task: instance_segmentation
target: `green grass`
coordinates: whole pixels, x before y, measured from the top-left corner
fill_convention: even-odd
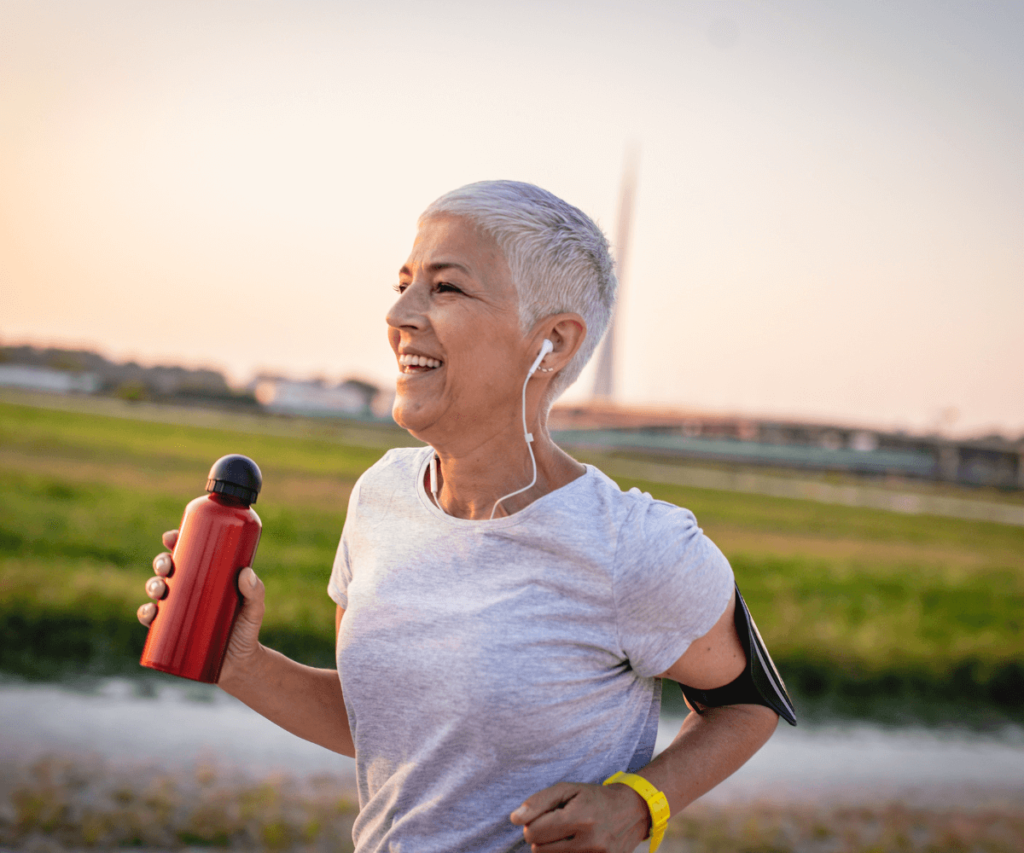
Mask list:
[[[176,526],[186,502],[202,492],[209,464],[224,453],[243,452],[260,462],[265,489],[256,507],[265,526],[255,567],[269,590],[264,642],[314,665],[332,664],[334,606],[324,592],[353,481],[390,445],[415,443],[399,431],[335,423],[246,418],[206,427],[0,403],[0,670],[31,677],[135,671],[145,632],[133,618],[162,531]],[[900,719],[910,717],[1024,720],[1024,529],[981,522],[899,514],[753,495],[688,488],[619,478],[624,487],[636,486],[693,510],[702,526],[730,558],[745,596],[784,676],[807,711]]]

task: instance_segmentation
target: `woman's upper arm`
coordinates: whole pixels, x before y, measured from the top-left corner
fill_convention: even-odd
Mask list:
[[[338,605],[336,609],[336,615],[335,619],[336,629],[336,639],[340,629],[341,622],[345,612],[345,609],[339,605]]]
[[[715,625],[703,636],[692,642],[683,655],[658,677],[671,679],[697,689],[706,690],[720,687],[733,681],[743,670],[747,663],[745,653],[735,626],[734,618],[737,594],[733,591],[729,603]]]

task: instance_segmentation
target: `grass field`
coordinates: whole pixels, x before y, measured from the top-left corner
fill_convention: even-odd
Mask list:
[[[333,658],[333,605],[324,591],[353,480],[389,446],[415,443],[400,431],[334,423],[222,417],[213,426],[191,426],[188,413],[142,419],[6,403],[0,409],[0,670],[30,677],[135,671],[145,632],[133,618],[163,530],[177,526],[184,504],[202,492],[209,464],[224,453],[241,452],[259,461],[266,485],[257,507],[265,527],[255,565],[269,592],[264,642],[310,663],[329,665]],[[811,712],[902,720],[1024,721],[1024,528],[672,486],[619,478],[623,487],[635,486],[690,509],[732,562],[741,588],[786,680]]]

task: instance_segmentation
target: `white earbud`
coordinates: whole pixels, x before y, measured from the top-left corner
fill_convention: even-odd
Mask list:
[[[533,375],[546,355],[552,352],[554,348],[552,342],[546,338],[542,344],[540,352],[528,372],[528,377]]]

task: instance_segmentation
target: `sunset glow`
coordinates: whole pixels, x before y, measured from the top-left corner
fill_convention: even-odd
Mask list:
[[[390,4],[107,0],[11,0],[0,8],[0,342],[81,345],[121,358],[215,366],[240,383],[259,370],[393,383],[396,371],[383,320],[420,211],[445,190],[479,179],[506,177],[537,183],[585,210],[613,235],[619,183],[628,146],[639,147],[639,175],[627,283],[618,326],[618,397],[622,402],[850,421],[886,427],[1023,434],[1024,424],[1024,6],[1009,2],[696,2],[479,4],[456,2]],[[572,397],[585,397],[593,380],[586,373]]]

